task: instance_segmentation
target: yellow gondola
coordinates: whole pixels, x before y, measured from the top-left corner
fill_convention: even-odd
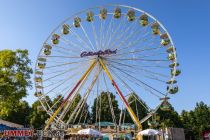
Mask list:
[[[40,77],[35,77],[35,82],[42,82],[42,78]]]
[[[135,11],[133,10],[129,10],[127,14],[127,17],[128,21],[134,21],[135,19]]]
[[[179,66],[179,63],[175,62],[174,62],[168,66],[171,68],[172,68],[176,66]]]
[[[166,82],[168,84],[173,84],[177,83],[177,81],[173,79],[172,81],[172,79]]]
[[[144,26],[148,25],[148,16],[146,14],[142,14],[144,15],[141,15],[140,19],[140,23],[143,27]]]
[[[46,55],[50,55],[51,54],[51,50],[49,49],[44,49],[43,53]]]
[[[70,26],[68,24],[64,24],[62,27],[62,33],[65,35],[69,34]]]
[[[45,63],[38,63],[37,65],[40,69],[44,69],[46,65]]]
[[[59,38],[61,37],[57,34],[53,34],[52,37],[52,43],[54,44],[58,44],[59,42]]]
[[[171,74],[177,76],[181,74],[181,70],[176,69],[176,71],[172,70],[171,69]]]
[[[169,55],[168,53],[168,59],[172,61],[175,60],[176,56],[174,53],[170,53]]]
[[[152,33],[155,35],[161,34],[160,33],[159,25],[156,21],[153,25],[152,23],[151,29],[152,27]]]
[[[42,62],[46,62],[46,58],[39,57],[38,60],[38,61]]]
[[[170,53],[174,52],[175,48],[172,46],[171,46],[167,48],[167,52]]]
[[[170,44],[170,40],[167,33],[163,33],[165,34],[161,34],[160,39],[161,37],[161,44],[164,46],[168,46],[166,45]]]
[[[43,75],[43,72],[39,71],[35,71],[35,74],[39,75]]]
[[[87,13],[87,18],[85,19],[89,22],[92,22],[94,20],[94,16],[93,11],[92,13],[91,11]]]
[[[52,46],[51,46],[47,44],[45,44],[44,47],[46,49],[52,49]]]
[[[120,8],[116,8],[114,12],[114,18],[120,18],[121,16],[121,9]]]
[[[80,25],[81,19],[79,17],[75,17],[74,20],[74,25],[76,28],[80,27]]]
[[[107,15],[107,10],[104,8],[100,10],[100,15],[99,15],[101,19],[106,19]]]
[[[41,91],[39,92],[35,92],[34,96],[38,97],[42,96],[42,92]]]

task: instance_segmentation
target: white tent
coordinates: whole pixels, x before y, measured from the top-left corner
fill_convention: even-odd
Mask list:
[[[96,137],[101,137],[102,135],[102,133],[96,130],[88,128],[89,129],[83,129],[78,131],[78,134],[81,134],[92,135]]]
[[[139,135],[152,136],[158,135],[162,135],[162,132],[154,129],[147,129],[142,131],[141,131],[137,134]]]

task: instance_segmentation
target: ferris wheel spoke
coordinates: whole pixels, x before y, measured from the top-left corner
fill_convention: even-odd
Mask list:
[[[148,73],[153,74],[166,78],[170,78],[171,77],[160,73],[154,72],[150,70],[141,68],[136,68],[135,66],[123,64],[122,63],[118,63],[121,64],[117,66],[122,66],[123,65],[129,68],[132,68],[132,70],[138,70],[143,71]],[[111,64],[110,64],[111,66],[113,65]]]
[[[119,79],[120,83],[121,81],[122,86],[123,86],[128,89],[130,93],[129,96],[135,94],[136,94],[139,92],[135,92],[121,77],[120,79],[120,76],[116,74],[116,73],[112,71],[113,75],[118,79]],[[147,111],[150,110],[152,109],[148,106],[143,104],[142,102],[147,103],[145,101],[138,96],[137,100],[138,100]],[[135,99],[137,97],[134,95]]]
[[[137,81],[143,85],[155,91],[160,94],[164,95],[165,97],[165,94],[156,89],[148,84],[142,81],[128,73],[124,71],[117,69],[122,73],[123,73],[136,81]]]
[[[84,34],[87,39],[92,47],[92,50],[96,50],[95,49],[89,37],[88,36],[88,35],[82,24],[81,23],[81,27]]]
[[[150,25],[146,26],[148,27],[141,28],[141,30],[138,30],[138,29],[134,31],[132,31],[129,35],[125,36],[125,38],[124,39],[120,38],[119,37],[120,43],[119,41],[118,45],[114,46],[113,44],[112,47],[115,47],[113,48],[117,49],[123,45],[124,44],[125,45],[129,44],[126,42],[131,39],[131,38],[139,35],[137,34],[141,34],[140,33],[144,35],[141,39],[142,40],[138,40],[140,41],[145,39],[143,38],[151,33],[147,30]]]
[[[168,54],[164,52],[165,53],[155,53],[148,55],[144,55],[140,57],[137,57],[133,58],[135,57],[129,58],[122,58],[124,59],[118,58],[120,61],[131,60],[142,60],[140,59],[150,57],[162,55],[164,54]],[[113,59],[114,59],[114,58],[113,57]],[[116,59],[115,58],[115,60],[116,60]],[[168,61],[168,60],[167,59],[167,61]]]
[[[112,66],[112,67],[118,70],[119,70],[130,73],[130,74],[133,73],[139,74],[146,78],[147,78],[158,81],[164,83],[166,83],[166,81],[162,80],[155,76],[153,76],[150,74],[149,76],[142,73],[140,73],[135,70],[136,71],[130,70],[124,70],[118,67],[110,65]],[[147,74],[148,74],[148,73],[147,72]]]
[[[120,28],[124,27],[124,26],[126,22],[126,18],[124,15],[123,20],[122,18],[116,29],[113,28],[114,32],[113,30],[111,34],[110,33],[110,38],[107,44],[108,44],[106,49],[108,49],[108,47],[109,47],[112,40],[115,40],[115,38],[117,35],[117,34],[120,30]],[[122,31],[121,30],[121,32],[122,32]]]
[[[149,47],[142,49],[138,49],[134,51],[124,52],[125,53],[114,54],[110,55],[111,58],[117,56],[122,56],[132,54],[141,53],[146,51],[157,50],[163,47],[161,46],[157,46],[159,47],[151,48],[147,48]],[[118,51],[119,51],[119,50],[118,49]]]
[[[78,48],[83,47],[83,45],[79,45],[69,40],[68,40],[63,37],[61,37],[60,40],[64,43],[70,47],[73,47],[71,46]],[[80,52],[78,50],[74,50],[76,52]]]
[[[43,82],[53,79],[57,77],[65,74],[69,72],[75,71],[76,70],[80,70],[78,68],[82,67],[81,66],[77,66],[77,67],[72,68],[60,73],[50,77],[48,77],[45,79],[43,79]]]
[[[116,126],[117,126],[115,113],[113,108],[112,101],[109,91],[110,91],[108,88],[107,83],[103,72],[103,78],[106,90],[107,90],[107,93],[109,105],[111,112],[113,121]]]
[[[89,50],[93,50],[90,46],[82,37],[72,30],[70,30],[81,44],[81,46],[86,46],[87,49]],[[84,44],[85,45],[83,45],[83,44]]]
[[[117,38],[113,39],[112,43],[110,44],[110,48],[113,48],[114,46],[114,49],[118,49],[119,48],[115,46],[116,42],[118,45],[116,46],[120,46],[122,43],[120,42],[124,39],[128,38],[128,36],[130,36],[131,33],[138,32],[136,30],[131,32],[129,35],[128,34],[129,31],[133,29],[132,28],[136,27],[132,25],[137,22],[134,22],[129,25],[131,26],[126,26],[128,27],[124,29],[122,28],[120,32],[119,30],[119,34],[121,35],[117,35]]]
[[[99,45],[97,34],[96,29],[94,25],[94,22],[91,23],[92,27],[93,33],[94,36],[96,49],[99,50],[99,47],[98,49]]]
[[[121,51],[132,47],[136,45],[141,43],[142,42],[147,42],[148,40],[148,42],[153,40],[154,38],[155,40],[155,36],[151,37],[146,37],[151,34],[150,31],[148,31],[145,29],[142,34],[143,34],[145,35],[138,37],[136,34],[137,38],[135,39],[133,40],[135,41],[131,41],[128,43],[127,44],[125,40],[121,40],[121,45],[116,46],[118,50],[119,51]],[[126,46],[119,49],[118,49],[120,46],[124,46],[122,45]],[[152,42],[151,45],[155,43],[153,42]],[[128,37],[127,41],[129,39]]]
[[[72,53],[78,55],[78,53],[76,53],[80,51],[78,50],[74,50],[70,47],[68,47],[68,48],[57,45],[53,45],[55,44],[51,45],[55,48],[61,49],[65,51],[69,51],[67,52]],[[80,50],[81,50],[81,49],[80,48]]]
[[[132,80],[130,76],[129,78],[127,74],[127,76],[122,75],[122,77],[123,77],[132,83],[133,83],[142,88],[143,88],[151,94],[155,96],[159,99],[161,98],[161,96],[153,92],[151,88],[149,88],[145,85],[141,83],[138,82],[132,78]],[[115,72],[111,67],[110,69]]]
[[[70,62],[56,65],[54,65],[46,67],[44,68],[47,69],[57,67],[69,65],[74,64],[80,63],[84,63],[90,60],[84,60],[82,61]]]
[[[55,89],[59,87],[64,83],[70,80],[78,74],[83,73],[81,72],[77,72],[72,75],[64,79],[58,81],[54,81],[57,83],[52,83],[44,87],[44,88],[48,88],[52,86],[53,85],[55,86],[51,89],[49,89],[48,93],[47,91],[45,95],[46,95],[51,92],[55,90]]]
[[[96,82],[97,81],[100,74],[102,70],[101,67],[99,70],[95,75],[90,85],[86,91],[85,94],[76,107],[74,112],[73,112],[69,118],[69,121],[68,119],[67,124],[69,124],[73,118],[73,117],[75,118],[74,121],[75,123],[75,121],[81,110],[81,109],[85,104],[90,94],[90,93],[92,90]],[[76,112],[76,117],[75,115]]]
[[[109,20],[108,29],[107,27],[105,34],[104,32],[104,36],[105,36],[103,41],[102,44],[103,49],[107,48],[106,47],[106,45],[109,35],[108,33],[110,32],[111,25],[113,21],[113,17],[112,15],[110,22]]]

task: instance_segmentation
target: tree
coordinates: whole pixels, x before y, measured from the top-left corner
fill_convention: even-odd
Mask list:
[[[94,103],[92,107],[92,122],[94,123],[98,121],[98,119],[99,115],[100,115],[100,119],[101,123],[103,121],[113,122],[112,115],[110,107],[108,94],[110,94],[111,102],[113,107],[114,113],[116,117],[116,122],[120,121],[119,120],[120,113],[120,109],[118,107],[118,102],[115,98],[115,95],[113,93],[107,92],[102,92],[99,97],[94,99]],[[98,116],[96,116],[96,112],[98,112],[97,114]]]
[[[38,100],[36,101],[32,104],[32,110],[29,118],[30,122],[30,125],[35,128],[38,129],[40,129],[44,127],[45,123],[45,122],[48,118],[49,116],[45,111],[37,109],[41,106],[40,100],[39,102]]]
[[[28,127],[29,121],[29,117],[31,110],[30,106],[29,106],[28,102],[24,101],[20,101],[17,106],[16,110],[12,110],[9,114],[6,119],[9,121],[20,124],[25,125],[23,126]]]
[[[179,115],[174,109],[170,103],[168,104],[170,109],[171,110],[165,111],[164,111],[160,109],[157,112],[158,116],[160,117],[160,121],[158,122],[160,122],[159,127],[161,128],[170,127],[174,127],[181,128],[183,126],[180,118]]]
[[[146,103],[139,98],[137,94],[133,93],[129,96],[128,101],[130,104],[130,106],[136,115],[139,120],[140,120],[147,115],[148,111],[146,108],[147,108],[146,105]],[[133,123],[133,121],[129,113],[126,110],[125,121],[123,122],[129,123]],[[145,128],[148,125],[144,125]]]
[[[32,69],[30,66],[31,61],[29,60],[28,55],[28,51],[26,50],[18,50],[14,51],[10,50],[1,50],[0,53],[0,114],[1,118],[8,120],[8,116],[12,113],[18,112],[18,107],[19,107],[21,103],[20,102],[23,97],[26,97],[27,93],[27,87],[31,87],[30,75],[32,74]]]
[[[181,115],[181,119],[184,126],[184,128],[188,130],[187,136],[190,135],[194,138],[201,139],[202,139],[202,135],[203,131],[210,129],[210,107],[205,104],[202,102],[198,103],[196,103],[196,105],[195,109],[189,112],[185,111],[182,111]]]

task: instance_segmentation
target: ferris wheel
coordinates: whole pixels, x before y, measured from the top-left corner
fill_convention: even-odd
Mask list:
[[[35,83],[36,91],[35,95],[43,106],[39,107],[46,111],[50,117],[46,122],[46,129],[53,126],[55,127],[59,124],[66,126],[74,122],[76,118],[84,116],[93,104],[93,100],[98,98],[102,92],[114,93],[120,105],[127,110],[136,126],[141,130],[141,124],[149,118],[160,108],[164,110],[168,109],[168,103],[169,95],[177,93],[178,89],[176,78],[181,72],[177,67],[179,66],[177,59],[176,49],[170,35],[161,23],[148,13],[139,9],[127,6],[119,5],[110,5],[106,6],[91,8],[77,13],[64,21],[51,33],[44,43],[37,58],[35,73]],[[141,121],[131,108],[128,99],[131,94],[135,94],[139,100],[145,103],[145,107],[148,111],[148,115],[144,116]],[[79,94],[81,98],[76,106],[72,103]],[[114,117],[111,100],[108,94],[108,101]],[[68,112],[70,108],[74,109],[69,116]],[[58,99],[54,102],[51,102],[55,99]]]

